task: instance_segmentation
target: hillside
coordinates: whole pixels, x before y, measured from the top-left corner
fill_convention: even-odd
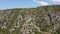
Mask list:
[[[16,8],[12,9],[0,10],[0,34],[60,34],[60,5],[52,5],[50,6],[42,6],[34,8]]]

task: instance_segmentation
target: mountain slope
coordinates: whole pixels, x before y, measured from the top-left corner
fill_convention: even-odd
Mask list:
[[[34,8],[20,8],[10,9],[4,10],[0,10],[0,34],[60,34],[60,5],[54,5],[50,6],[45,6]]]

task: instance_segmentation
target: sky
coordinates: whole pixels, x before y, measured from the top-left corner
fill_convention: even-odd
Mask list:
[[[0,0],[0,9],[4,9],[17,8],[28,8],[40,6],[51,5],[56,4],[60,4],[60,0]]]

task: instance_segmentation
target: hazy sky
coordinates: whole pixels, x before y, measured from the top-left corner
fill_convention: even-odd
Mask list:
[[[56,4],[60,4],[60,0],[0,0],[0,9],[4,9],[11,8],[24,8],[35,7],[45,5],[49,5]]]

